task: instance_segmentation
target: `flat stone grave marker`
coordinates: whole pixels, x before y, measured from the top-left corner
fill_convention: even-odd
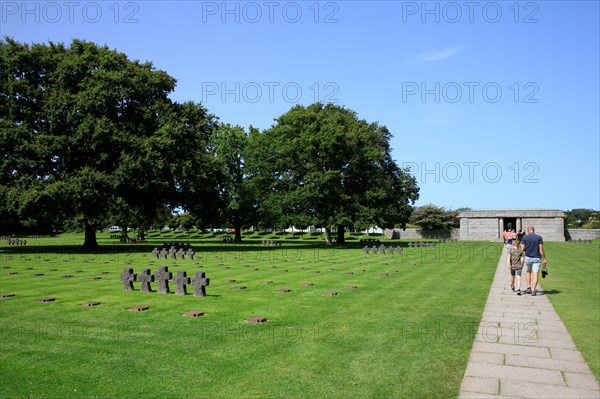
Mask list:
[[[234,289],[243,290],[247,288],[246,286],[240,285],[241,286],[237,286],[233,287]]]
[[[82,270],[74,270],[74,273],[81,273],[84,271]]]
[[[393,269],[388,272],[393,273],[397,273],[400,271],[396,269]]]
[[[104,271],[99,274],[104,275],[106,275],[110,273],[111,272],[105,271]]]
[[[195,287],[193,296],[199,296],[203,297],[206,296],[206,289],[205,287],[209,285],[210,281],[210,279],[206,277],[204,272],[197,272],[194,277],[191,281],[191,284]]]
[[[56,298],[50,297],[43,297],[45,298],[40,298],[35,301],[42,302],[51,302],[56,300]]]
[[[101,304],[101,302],[95,301],[87,301],[89,302],[85,302],[80,305],[84,306],[97,306]]]
[[[382,272],[384,273],[380,273],[381,276],[389,276],[389,273],[388,273]]]
[[[136,311],[145,311],[150,309],[150,307],[146,306],[133,306],[128,308],[131,310]]]
[[[289,272],[289,270],[287,269],[282,269],[284,270],[280,270],[280,272]]]
[[[304,282],[303,285],[306,286],[314,286],[314,283],[310,282]]]
[[[2,266],[2,269],[9,269],[12,267],[8,266]]]
[[[150,284],[155,281],[155,277],[151,274],[151,270],[149,269],[143,269],[141,273],[137,277],[137,281],[141,283],[140,291],[143,292],[152,292]]]
[[[262,284],[271,284],[274,282],[272,281],[268,280],[270,281],[263,281]]]
[[[258,268],[251,268],[250,270],[256,271],[260,269]]]
[[[246,319],[247,322],[256,323],[264,323],[268,321],[266,317],[258,316],[254,316]]]
[[[325,292],[324,295],[327,296],[333,296],[338,295],[338,293],[334,291],[327,291],[329,292]]]
[[[336,269],[332,267],[328,267],[330,268],[326,268],[326,270],[332,271]]]
[[[44,276],[46,274],[40,273],[35,273],[31,275],[34,277]]]
[[[347,285],[349,286],[345,286],[345,288],[350,289],[356,289],[359,287],[355,285]]]
[[[186,295],[187,293],[187,285],[191,284],[191,279],[187,275],[186,271],[178,271],[176,276],[173,280],[173,281],[176,285],[176,295]]]
[[[18,274],[18,272],[9,272],[8,275],[14,275]]]
[[[191,311],[187,312],[183,315],[190,317],[200,317],[205,315],[205,313],[201,311]]]
[[[17,295],[15,294],[0,294],[0,298],[7,298],[14,297]]]
[[[103,278],[100,276],[94,276],[90,279],[95,280],[100,280]]]
[[[158,270],[154,275],[155,279],[158,283],[157,292],[161,294],[166,294],[170,292],[169,285],[169,280],[173,278],[172,272],[169,272],[167,266],[160,266]]]
[[[291,292],[291,289],[287,288],[280,288],[282,289],[278,289],[277,292],[284,293]]]
[[[32,267],[28,267],[23,270],[25,270],[30,271],[28,270],[33,270],[33,268]]]
[[[318,270],[314,270],[313,273],[320,273],[320,271]]]
[[[123,290],[128,291],[132,291],[133,289],[133,283],[137,278],[137,274],[133,273],[133,268],[125,268],[123,273],[121,274],[120,275],[120,280],[123,281]]]
[[[232,279],[226,279],[225,282],[232,283],[236,282],[238,280]]]
[[[353,275],[354,273],[352,271],[348,271],[343,274],[349,275]]]
[[[50,272],[58,271],[58,269],[54,268],[49,269]]]
[[[297,269],[305,269],[305,267],[303,266],[298,266]]]
[[[64,279],[68,279],[73,277],[73,275],[62,275],[61,278]]]

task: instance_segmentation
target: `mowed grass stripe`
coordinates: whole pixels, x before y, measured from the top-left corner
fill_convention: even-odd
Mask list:
[[[560,317],[596,378],[600,380],[600,318],[600,240],[596,239],[592,244],[562,243],[551,242],[545,243],[545,248],[548,259],[548,267],[549,275],[543,280],[540,275],[540,281],[550,301]]]
[[[42,263],[3,256],[3,263],[16,270],[34,264],[35,269],[59,268],[54,274],[36,278],[25,274],[0,276],[1,292],[15,291],[17,297],[0,301],[2,341],[0,394],[4,396],[73,397],[140,396],[159,397],[357,397],[456,397],[473,340],[467,326],[479,323],[498,259],[482,256],[463,256],[459,259],[432,259],[436,252],[405,249],[405,256],[365,255],[361,248],[328,250],[316,245],[299,251],[296,243],[286,251],[240,246],[245,255],[234,257],[236,248],[202,253],[196,261],[153,261],[149,253],[154,245],[141,246],[143,253],[125,251],[102,255],[92,261],[69,246],[70,254],[53,255],[54,260]],[[136,273],[149,266],[153,272],[164,263],[174,275],[177,270],[204,271],[212,279],[205,298],[122,291],[118,276],[124,267],[133,267]],[[270,321],[263,325],[247,324],[244,318],[257,315],[266,316]],[[204,310],[207,316],[193,319],[181,315],[188,310]],[[57,296],[58,302],[42,304],[35,302],[36,296]],[[150,312],[131,312],[126,308],[133,305],[151,306]],[[77,268],[85,271],[66,281],[59,276]],[[103,305],[87,308],[79,304],[89,300],[99,300]],[[191,242],[200,249],[215,248],[213,243]],[[90,279],[102,271],[111,272],[100,280]],[[338,296],[323,296],[324,291],[338,291]],[[477,243],[474,248],[483,250],[490,243]],[[290,293],[275,292],[282,287],[292,288]],[[249,287],[245,290],[234,290],[235,284]],[[345,289],[345,285],[358,285],[358,289]],[[315,286],[302,286],[305,281],[313,282]],[[78,237],[64,237],[73,243]],[[273,280],[274,284],[261,284],[265,280]],[[387,276],[379,275],[396,268]],[[236,283],[223,282],[231,277]],[[262,254],[249,260],[251,254]]]

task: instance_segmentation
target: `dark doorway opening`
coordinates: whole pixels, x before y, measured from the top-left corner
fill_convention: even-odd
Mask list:
[[[504,230],[508,230],[508,231],[512,230],[516,231],[517,227],[517,218],[515,217],[504,217],[503,220]]]

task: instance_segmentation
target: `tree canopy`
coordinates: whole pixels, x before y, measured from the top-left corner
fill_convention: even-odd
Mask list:
[[[298,105],[277,119],[275,125],[263,132],[252,132],[249,138],[248,171],[251,180],[260,194],[259,213],[263,222],[272,223],[272,227],[305,226],[312,225],[324,227],[328,233],[330,227],[338,227],[338,241],[343,241],[344,227],[356,225],[377,225],[384,227],[405,226],[412,211],[411,205],[418,199],[418,189],[415,179],[399,167],[392,158],[390,144],[391,134],[385,126],[360,120],[354,111],[332,104],[315,103],[306,107]]]
[[[131,61],[123,53],[76,39],[68,46],[53,43],[28,45],[8,39],[0,41],[0,92],[3,100],[0,109],[0,150],[2,157],[0,168],[0,200],[5,205],[4,213],[49,220],[58,225],[66,220],[73,220],[84,226],[86,234],[84,246],[90,248],[97,247],[95,229],[110,219],[120,219],[130,223],[150,219],[166,204],[174,207],[183,200],[177,194],[193,196],[188,192],[196,186],[189,181],[196,179],[199,165],[203,164],[201,151],[189,150],[204,147],[213,119],[203,107],[192,104],[174,104],[166,97],[175,88],[175,79],[146,62]]]
[[[410,218],[410,222],[418,226],[423,231],[448,231],[454,227],[457,227],[457,211],[448,210],[442,207],[431,204],[425,205],[415,209]]]

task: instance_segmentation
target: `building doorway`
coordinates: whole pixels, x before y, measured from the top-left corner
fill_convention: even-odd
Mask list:
[[[508,230],[508,231],[512,230],[517,231],[517,218],[515,217],[505,217],[504,219],[503,217],[503,222],[504,230]]]

